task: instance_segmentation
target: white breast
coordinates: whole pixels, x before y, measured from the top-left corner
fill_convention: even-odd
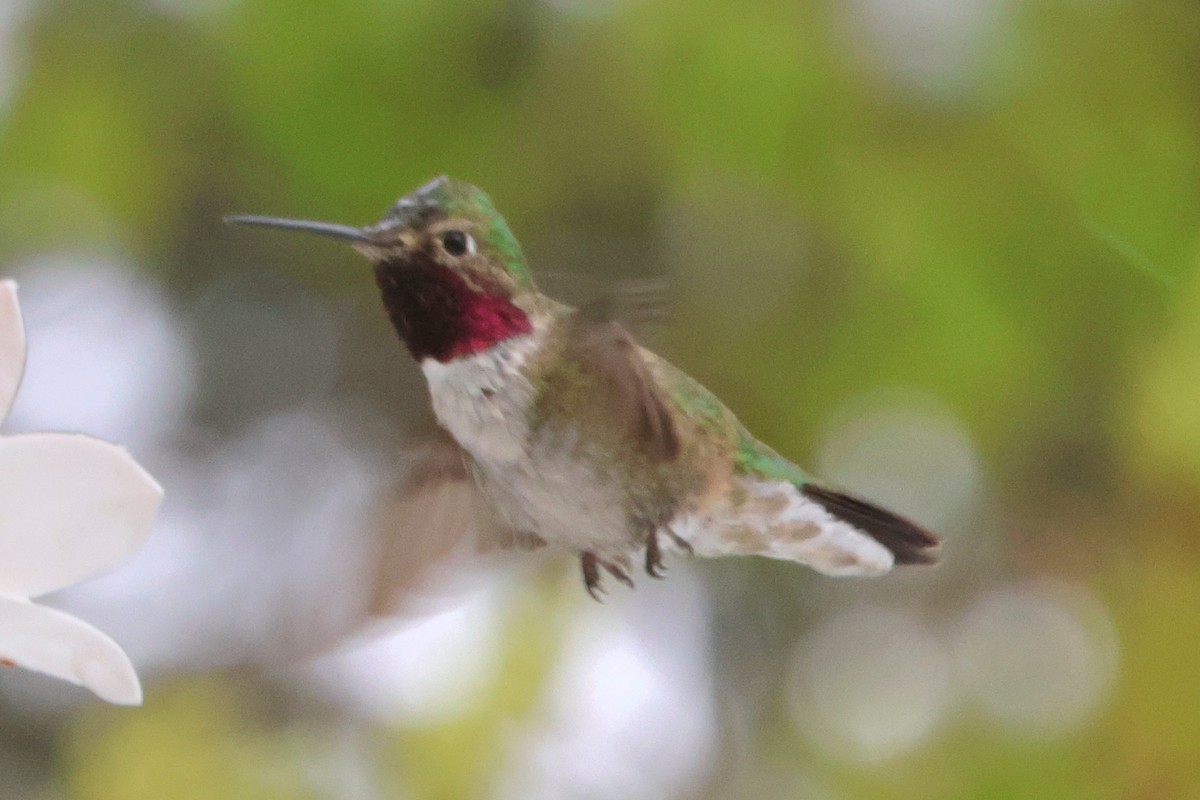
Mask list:
[[[533,332],[511,338],[483,352],[446,363],[426,358],[421,365],[429,386],[433,410],[440,424],[450,432],[462,447],[478,460],[509,463],[524,455],[529,435],[527,413],[534,399],[534,388],[520,370],[531,355],[541,347],[545,328],[535,327]]]

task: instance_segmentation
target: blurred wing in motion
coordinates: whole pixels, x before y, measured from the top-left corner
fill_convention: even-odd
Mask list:
[[[626,329],[609,318],[608,303],[596,303],[577,312],[569,323],[567,347],[570,355],[591,372],[603,389],[598,401],[617,427],[631,437],[653,460],[670,461],[678,455],[680,448],[679,434],[665,399],[640,348]]]
[[[616,279],[599,277],[594,274],[551,270],[537,270],[538,283],[546,294],[568,305],[583,309],[602,309],[604,318],[618,323],[642,340],[670,321],[675,294],[669,281],[663,276]]]
[[[451,560],[464,560],[471,550],[482,552],[498,549],[532,549],[545,543],[535,536],[512,531],[497,520],[473,481],[464,451],[447,436],[442,435],[419,448],[405,481],[391,500],[386,503],[378,525],[379,543],[367,609],[370,617],[390,616],[403,611],[427,586],[431,573]]]

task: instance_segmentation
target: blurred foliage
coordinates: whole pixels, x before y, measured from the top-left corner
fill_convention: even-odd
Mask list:
[[[233,683],[201,680],[189,684],[163,688],[151,702],[156,706],[153,714],[115,716],[108,710],[80,723],[72,753],[76,767],[67,778],[73,796],[95,800],[155,796],[169,787],[173,796],[199,800],[216,796],[249,800],[317,797],[316,793],[304,790],[303,774],[294,757],[292,737],[279,737],[262,722],[269,714],[254,715],[255,701]]]
[[[861,588],[831,590],[783,565],[723,566],[712,618],[717,697],[750,697],[746,740],[723,730],[705,796],[803,796],[883,798],[1178,798],[1200,796],[1200,694],[1193,674],[1200,636],[1200,116],[1200,6],[1192,0],[976,0],[961,13],[979,23],[962,47],[936,60],[957,19],[952,1],[552,0],[24,0],[8,41],[11,95],[0,111],[0,260],[65,249],[119,253],[161,284],[182,308],[228,277],[268,297],[277,285],[329,297],[348,318],[340,398],[368,398],[402,427],[421,396],[353,255],[306,241],[227,230],[222,214],[244,211],[368,223],[406,191],[443,172],[486,186],[539,267],[622,277],[669,274],[679,297],[662,348],[734,406],[750,427],[786,454],[808,455],[847,400],[899,386],[939,400],[969,430],[987,478],[981,504],[949,529],[947,577],[931,590],[900,584],[933,625],[979,586],[1014,574],[1068,578],[1087,584],[1111,611],[1120,643],[1120,677],[1111,701],[1084,729],[1060,739],[1010,737],[980,718],[956,721],[911,754],[865,768],[830,758],[799,736],[778,706],[783,661],[814,597],[844,599]],[[490,797],[518,724],[536,718],[561,627],[558,591],[539,586],[506,618],[504,654],[483,704],[450,721],[414,727],[373,726],[369,749],[382,765],[375,790],[352,793],[314,779],[314,754],[336,749],[334,713],[276,698],[276,678],[224,673],[176,676],[151,689],[143,711],[98,710],[48,725],[50,743],[25,755],[45,782],[36,797],[90,800],[155,798]],[[246,413],[222,394],[200,399],[211,421]],[[930,22],[924,39],[898,23],[888,13]],[[213,371],[239,355],[227,348],[201,366]],[[200,375],[200,387],[222,385],[218,374]]]

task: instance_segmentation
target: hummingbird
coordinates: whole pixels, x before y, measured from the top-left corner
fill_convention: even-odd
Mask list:
[[[469,526],[484,548],[529,549],[550,545],[578,554],[585,590],[599,600],[604,573],[631,587],[636,564],[652,577],[662,577],[667,549],[701,556],[754,555],[799,562],[830,576],[879,576],[898,564],[935,564],[939,538],[908,519],[815,478],[755,438],[717,397],[682,371],[638,344],[602,301],[575,309],[540,293],[517,239],[487,194],[475,185],[441,176],[401,198],[378,222],[364,227],[304,220],[238,215],[227,222],[299,231],[344,241],[371,261],[384,308],[400,339],[425,375],[436,420],[449,437],[426,457],[411,485],[427,520],[412,524]],[[446,507],[434,515],[435,497]]]

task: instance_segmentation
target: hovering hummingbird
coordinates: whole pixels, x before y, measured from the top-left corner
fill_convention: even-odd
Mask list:
[[[753,437],[715,396],[677,368],[637,344],[632,335],[597,304],[577,310],[539,293],[519,244],[488,196],[474,185],[440,177],[404,197],[377,223],[366,227],[255,216],[229,216],[228,222],[296,230],[343,240],[372,261],[383,304],[398,334],[426,376],[436,419],[454,441],[428,458],[413,491],[439,493],[453,507],[440,514],[444,524],[472,527],[484,546],[529,549],[548,544],[568,548],[580,556],[584,586],[597,600],[603,571],[631,587],[635,559],[654,577],[663,576],[663,550],[672,548],[701,556],[759,555],[802,563],[831,576],[877,576],[900,564],[934,564],[938,538],[905,518],[818,481]]]

